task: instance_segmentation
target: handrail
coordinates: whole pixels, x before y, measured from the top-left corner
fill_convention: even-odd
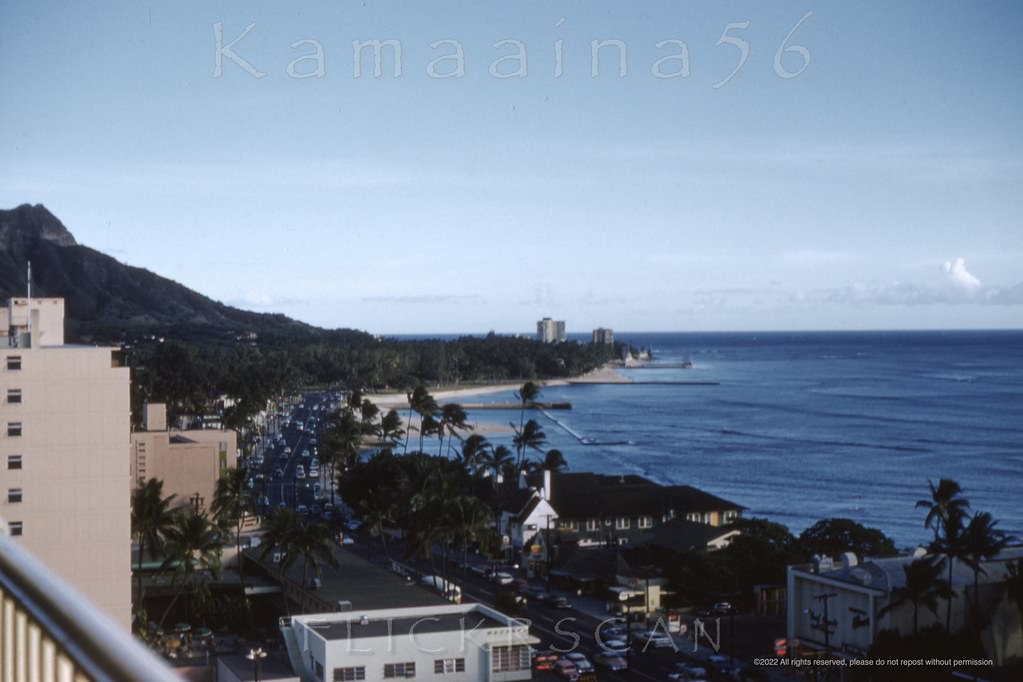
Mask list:
[[[181,682],[168,665],[53,573],[50,569],[14,540],[0,531],[0,630],[5,634],[0,639],[0,669],[35,669],[32,679],[89,679],[99,681],[145,680],[155,682]],[[47,644],[55,649],[49,662],[42,662],[40,653],[50,650]],[[39,630],[43,642],[35,642],[34,626]],[[73,668],[73,674],[65,677],[67,667]],[[15,661],[19,655],[29,660]]]

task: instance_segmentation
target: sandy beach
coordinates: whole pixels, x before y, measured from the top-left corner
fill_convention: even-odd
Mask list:
[[[457,401],[466,397],[473,397],[518,391],[524,382],[517,382],[461,388],[444,388],[430,393],[440,405]],[[610,384],[631,383],[631,379],[623,375],[613,366],[609,364],[576,377],[539,382],[541,388],[577,384]],[[365,395],[384,412],[393,408],[401,412],[404,420],[403,428],[408,427],[408,401],[405,393],[382,393]],[[489,420],[478,420],[478,416],[487,412],[469,410],[471,432],[486,435],[504,435],[514,433],[511,425]],[[419,416],[414,414],[411,421],[411,428],[414,434],[418,432]]]

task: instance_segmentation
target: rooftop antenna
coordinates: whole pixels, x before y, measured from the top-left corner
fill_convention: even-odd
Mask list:
[[[31,261],[27,261],[27,298],[31,299],[32,295],[32,280],[31,265]]]

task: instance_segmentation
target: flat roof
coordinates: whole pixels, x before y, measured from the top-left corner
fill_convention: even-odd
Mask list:
[[[341,621],[321,621],[309,620],[302,623],[327,640],[337,640],[371,638],[451,632],[481,630],[496,628],[510,628],[509,624],[496,620],[478,610],[459,613],[448,613],[426,614],[416,617],[372,618],[365,624],[361,623],[358,616]]]

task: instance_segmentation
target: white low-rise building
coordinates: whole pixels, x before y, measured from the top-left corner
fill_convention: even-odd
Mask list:
[[[528,633],[528,625],[480,604],[454,605],[313,614],[283,619],[281,627],[292,663],[301,678],[332,682],[355,682],[409,678],[421,680],[499,682],[531,679],[530,647],[539,641]]]

